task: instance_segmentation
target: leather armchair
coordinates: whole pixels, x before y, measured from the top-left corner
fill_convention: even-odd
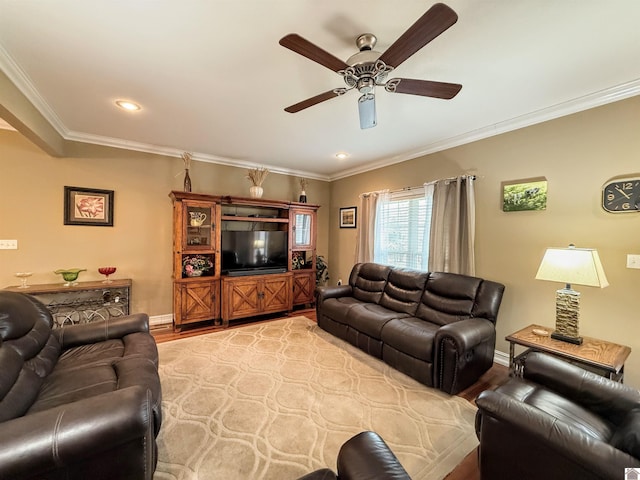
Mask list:
[[[44,305],[28,295],[0,290],[0,478],[13,480],[74,479],[152,479],[157,459],[156,437],[161,425],[161,387],[158,372],[158,353],[154,339],[149,333],[148,315],[140,314],[53,329],[51,315]]]
[[[299,478],[299,480],[411,480],[407,473],[396,457],[381,437],[376,432],[365,431],[349,439],[340,449],[337,460],[337,475],[330,469],[326,468],[315,471]]]
[[[476,432],[480,442],[478,458],[482,480],[512,478],[537,480],[572,479],[588,480],[624,478],[625,468],[640,467],[640,392],[546,354],[530,353],[526,359],[522,378],[512,378],[494,391],[483,391],[477,398]]]

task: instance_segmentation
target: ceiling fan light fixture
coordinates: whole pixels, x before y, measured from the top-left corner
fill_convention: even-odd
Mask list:
[[[375,97],[374,93],[364,93],[358,100],[358,104],[360,124],[360,129],[366,129],[375,127],[377,124],[376,112]]]
[[[141,110],[141,106],[136,103],[126,100],[118,100],[114,103],[120,108],[131,112]]]

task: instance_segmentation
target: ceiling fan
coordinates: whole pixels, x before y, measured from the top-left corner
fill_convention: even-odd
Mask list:
[[[346,87],[336,88],[320,94],[285,108],[288,113],[295,113],[317,104],[344,94],[355,88],[363,95],[358,100],[360,127],[364,129],[376,126],[375,96],[374,91],[376,86],[384,87],[387,92],[408,94],[447,99],[454,98],[463,86],[459,84],[401,78],[395,78],[385,81],[388,74],[424,46],[456,23],[458,16],[451,8],[444,4],[436,3],[424,14],[382,54],[373,50],[377,40],[373,34],[361,34],[355,42],[360,51],[352,56],[345,62],[336,57],[296,34],[288,34],[280,40],[279,44],[338,73],[343,77]]]

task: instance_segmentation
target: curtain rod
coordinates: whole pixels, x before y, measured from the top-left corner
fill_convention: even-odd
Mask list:
[[[360,197],[365,196],[387,192],[388,193],[396,193],[406,191],[410,191],[416,189],[420,189],[424,188],[424,184],[417,186],[404,187],[399,189],[391,190],[386,189],[362,193],[359,195]],[[457,177],[455,176],[442,179],[435,180],[431,182],[424,182],[427,183],[431,183],[444,180],[455,180],[460,177],[464,178],[468,178],[472,180],[476,180],[478,176],[474,175],[462,175]]]
[[[449,177],[447,178],[435,180],[431,182],[424,182],[427,183],[433,183],[435,182],[444,180],[445,181],[455,180],[459,178],[467,178],[472,180],[476,180],[476,175],[463,175],[459,176]],[[395,193],[405,191],[410,191],[416,189],[420,189],[424,188],[424,184],[419,186],[412,186],[394,190],[390,190],[389,193]]]

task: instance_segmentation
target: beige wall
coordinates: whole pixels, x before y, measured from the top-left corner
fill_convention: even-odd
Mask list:
[[[598,249],[611,286],[602,290],[589,287],[576,287],[582,294],[581,333],[632,346],[633,351],[627,364],[627,383],[640,388],[640,316],[632,303],[640,282],[640,270],[625,269],[626,253],[640,254],[640,214],[614,215],[605,213],[600,206],[601,187],[609,178],[624,174],[640,175],[640,96],[592,110],[334,182],[311,181],[307,191],[310,203],[319,203],[318,250],[329,262],[331,283],[347,278],[354,259],[355,229],[338,229],[338,208],[356,205],[358,193],[385,188],[399,188],[463,173],[477,174],[477,275],[504,283],[507,288],[498,321],[498,351],[509,351],[504,336],[532,322],[553,326],[555,290],[562,285],[533,279],[545,247],[571,244]],[[51,272],[57,268],[84,267],[91,271],[82,274],[81,280],[98,279],[97,267],[111,263],[119,268],[117,276],[134,279],[132,310],[158,315],[171,313],[171,204],[167,193],[182,186],[181,159],[88,145],[66,144],[67,157],[52,158],[18,133],[0,130],[0,238],[19,240],[19,250],[0,250],[0,287],[18,284],[13,272],[34,271],[33,283],[49,283],[61,280]],[[63,226],[63,185],[115,189],[115,227]],[[543,176],[550,182],[547,211],[503,213],[500,208],[501,182]],[[192,170],[194,192],[243,195],[249,190],[243,169],[194,162]],[[271,174],[265,184],[265,198],[294,199],[298,191],[295,178]]]
[[[640,175],[640,96],[630,99],[359,175],[331,182],[331,218],[330,253],[333,284],[339,278],[347,280],[354,259],[355,230],[337,228],[339,207],[358,205],[358,193],[386,188],[392,189],[417,185],[430,180],[467,173],[477,174],[477,227],[476,238],[477,276],[505,283],[506,291],[497,323],[497,350],[508,353],[508,343],[503,340],[506,335],[531,323],[553,326],[555,315],[555,291],[563,285],[533,279],[546,247],[574,245],[598,248],[610,285],[607,289],[575,286],[582,293],[580,333],[631,346],[632,352],[626,367],[626,382],[640,388],[640,314],[633,302],[640,291],[640,270],[625,269],[627,253],[640,254],[640,213],[614,215],[604,212],[600,206],[602,185],[613,177],[621,175]],[[501,182],[542,176],[548,180],[548,206],[544,212],[501,212]]]
[[[12,274],[21,271],[33,271],[30,283],[49,283],[62,282],[60,276],[53,273],[55,269],[76,267],[89,269],[81,274],[80,281],[103,279],[97,271],[99,266],[114,265],[119,269],[113,278],[133,278],[132,311],[160,315],[172,313],[171,263],[172,239],[172,204],[168,195],[170,191],[182,189],[182,159],[83,144],[67,144],[68,157],[53,158],[15,131],[0,130],[0,239],[18,239],[19,250],[0,250],[0,288],[20,283]],[[115,190],[114,227],[67,226],[63,224],[63,189],[64,185]],[[214,194],[248,196],[249,182],[245,179],[247,170],[193,161],[191,175],[194,192]],[[291,200],[298,198],[299,186],[295,177],[270,173],[264,185],[264,198]],[[310,202],[329,206],[329,183],[311,180],[307,192]],[[328,208],[322,207],[318,214],[318,253],[328,255]]]

